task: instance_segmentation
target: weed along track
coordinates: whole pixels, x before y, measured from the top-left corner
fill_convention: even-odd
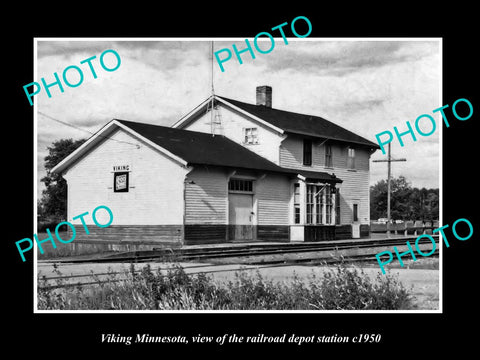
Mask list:
[[[60,288],[76,286],[97,285],[109,282],[118,282],[127,279],[127,273],[138,273],[142,270],[128,269],[128,264],[139,263],[149,263],[152,268],[166,270],[174,264],[180,264],[188,275],[207,274],[266,268],[285,267],[299,265],[307,265],[367,262],[376,262],[375,254],[383,250],[390,249],[393,245],[402,250],[407,240],[411,240],[416,238],[400,237],[402,238],[349,240],[316,243],[252,244],[230,244],[206,247],[187,247],[175,249],[154,249],[147,251],[137,251],[113,254],[97,255],[85,258],[64,258],[38,261],[38,287],[44,289]],[[431,243],[427,241],[418,245],[424,248],[431,247]],[[434,256],[438,256],[438,250],[435,251]],[[439,241],[437,236],[434,241]]]

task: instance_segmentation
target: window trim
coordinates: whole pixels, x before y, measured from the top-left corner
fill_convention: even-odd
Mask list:
[[[259,144],[258,133],[258,127],[246,127],[248,128],[243,128],[243,135],[244,135],[243,139],[243,143],[247,145],[257,145]],[[246,134],[250,131],[250,135]],[[251,142],[247,140],[251,138]]]
[[[333,199],[334,193],[331,185],[327,184],[316,184],[306,183],[305,206],[305,225],[335,225],[333,214],[334,207],[333,206]],[[320,195],[316,193],[321,192]]]
[[[359,222],[359,204],[357,203],[353,203],[352,210],[352,218],[353,222]]]
[[[325,167],[329,168],[333,168],[333,152],[332,145],[330,144],[326,144],[324,145],[325,153]],[[326,150],[329,149],[329,151]],[[328,158],[328,162],[327,160]]]
[[[348,148],[347,146],[347,169],[350,170],[356,170],[356,163],[355,159],[356,157],[356,153],[355,148],[349,146]],[[350,156],[350,154],[352,151],[353,156]]]
[[[310,139],[305,139],[304,137],[303,142],[303,165],[306,166],[312,166],[313,162],[313,141]]]
[[[230,178],[228,184],[228,192],[231,193],[252,194],[254,193],[254,181],[250,179],[234,178]],[[245,187],[246,184],[249,184],[249,186]],[[237,183],[237,186],[233,185]],[[244,184],[241,187],[240,184]],[[247,190],[244,189],[247,188]]]
[[[340,193],[340,189],[336,189],[335,196],[335,223],[336,225],[340,225],[341,223],[341,204]]]
[[[293,219],[294,224],[301,224],[301,198],[300,200],[301,195],[300,188],[300,184],[295,182],[294,186],[293,197]]]

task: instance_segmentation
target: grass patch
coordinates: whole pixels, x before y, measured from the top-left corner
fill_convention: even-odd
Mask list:
[[[212,277],[204,274],[187,275],[182,267],[176,266],[163,272],[159,268],[154,272],[148,264],[137,272],[132,264],[129,269],[120,279],[118,274],[111,274],[101,281],[92,274],[92,278],[98,284],[89,287],[81,286],[55,289],[41,288],[50,285],[45,278],[39,279],[38,300],[38,309],[45,310],[57,309],[64,310],[86,309],[119,310],[380,310],[413,309],[412,294],[399,282],[397,277],[390,274],[379,275],[373,280],[361,270],[340,265],[326,270],[320,277],[313,274],[304,282],[296,276],[289,284],[264,279],[258,271],[253,275],[245,271],[237,272],[233,281],[223,284],[216,283]],[[57,285],[63,285],[62,280],[58,278]]]

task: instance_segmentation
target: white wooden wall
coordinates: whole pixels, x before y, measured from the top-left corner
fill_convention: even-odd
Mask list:
[[[65,176],[68,186],[68,219],[87,211],[91,214],[94,208],[100,205],[106,205],[112,210],[114,217],[113,225],[174,225],[183,224],[183,183],[187,170],[164,155],[142,143],[123,130],[118,130],[110,136],[112,140],[105,140],[69,169]],[[113,165],[129,165],[131,169],[129,180],[129,192],[122,193],[113,191]],[[97,215],[105,214],[105,221],[99,217],[99,222],[107,223],[108,215],[102,209]],[[142,144],[139,149],[125,142]],[[89,214],[85,219],[87,223],[94,224]]]
[[[228,216],[227,212],[228,206],[228,191],[227,174],[226,170],[212,167],[204,167],[200,165],[194,168],[188,175],[186,180],[185,197],[185,224],[228,224]]]
[[[220,103],[219,110],[223,127],[223,134],[230,139],[244,146],[253,152],[279,165],[279,149],[280,143],[284,137],[275,133],[259,124],[254,122],[246,116],[225,106]],[[211,115],[210,112],[202,115],[191,121],[184,129],[198,132],[211,133]],[[244,144],[244,135],[243,128],[257,127],[258,131],[258,144]]]
[[[257,201],[257,213],[258,225],[288,225],[290,222],[290,213],[294,211],[291,208],[291,182],[287,177],[274,174],[268,174],[266,177],[256,182],[256,192],[255,197]]]
[[[186,206],[185,215],[185,224],[228,224],[228,170],[209,167],[196,166],[187,176],[185,196]],[[242,176],[251,176],[254,181],[254,205],[252,209],[255,213],[254,225],[288,225],[290,221],[291,181],[284,175],[268,174],[264,177],[249,171],[241,171]]]
[[[370,155],[367,150],[360,148],[355,148],[355,170],[347,169],[347,146],[342,146],[337,143],[332,143],[332,153],[333,167],[325,167],[325,144],[321,145],[321,141],[314,141],[312,148],[312,166],[303,166],[303,141],[301,137],[290,136],[282,142],[280,149],[280,166],[313,171],[319,171],[333,173],[339,178],[343,180],[340,191],[341,197],[341,224],[350,224],[353,220],[353,204],[357,202],[359,209],[359,220],[361,224],[369,224],[370,217],[369,188],[369,159]]]

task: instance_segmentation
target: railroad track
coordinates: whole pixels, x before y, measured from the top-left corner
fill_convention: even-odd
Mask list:
[[[55,260],[56,263],[81,264],[90,263],[139,263],[152,262],[158,264],[162,261],[181,262],[194,261],[201,264],[190,264],[185,269],[188,275],[207,274],[230,271],[238,271],[244,268],[248,270],[283,266],[331,264],[342,263],[377,262],[375,254],[379,252],[377,248],[398,246],[405,245],[406,240],[415,240],[416,236],[411,238],[397,238],[377,240],[340,241],[332,242],[272,245],[250,244],[233,248],[228,246],[216,248],[186,248],[173,250],[159,249],[154,249],[150,251],[138,251],[112,255],[107,257],[91,259],[66,259],[62,261]],[[95,285],[110,282],[123,281],[127,278],[112,279],[112,276],[120,276],[125,275],[125,271],[105,272],[70,275],[51,276],[38,287],[45,289],[59,288],[76,286]],[[355,250],[361,253],[349,253],[349,250]],[[419,244],[431,244],[428,240]],[[438,256],[438,245],[437,250],[432,256]],[[53,285],[46,284],[53,281],[57,283]],[[438,242],[438,235],[435,240]],[[93,277],[96,281],[91,281]]]
[[[404,237],[401,238],[353,240],[309,243],[264,244],[247,244],[243,245],[237,244],[233,246],[226,244],[225,246],[206,248],[190,248],[186,247],[176,249],[154,248],[151,250],[127,252],[93,258],[77,258],[55,259],[51,262],[67,263],[95,263],[118,262],[146,262],[166,260],[187,261],[204,261],[214,259],[267,255],[286,254],[327,251],[335,251],[353,249],[362,249],[379,247],[404,245],[407,240],[415,240],[417,237]],[[428,244],[431,242],[425,239],[422,243]],[[433,236],[436,240],[438,244],[438,236]]]

